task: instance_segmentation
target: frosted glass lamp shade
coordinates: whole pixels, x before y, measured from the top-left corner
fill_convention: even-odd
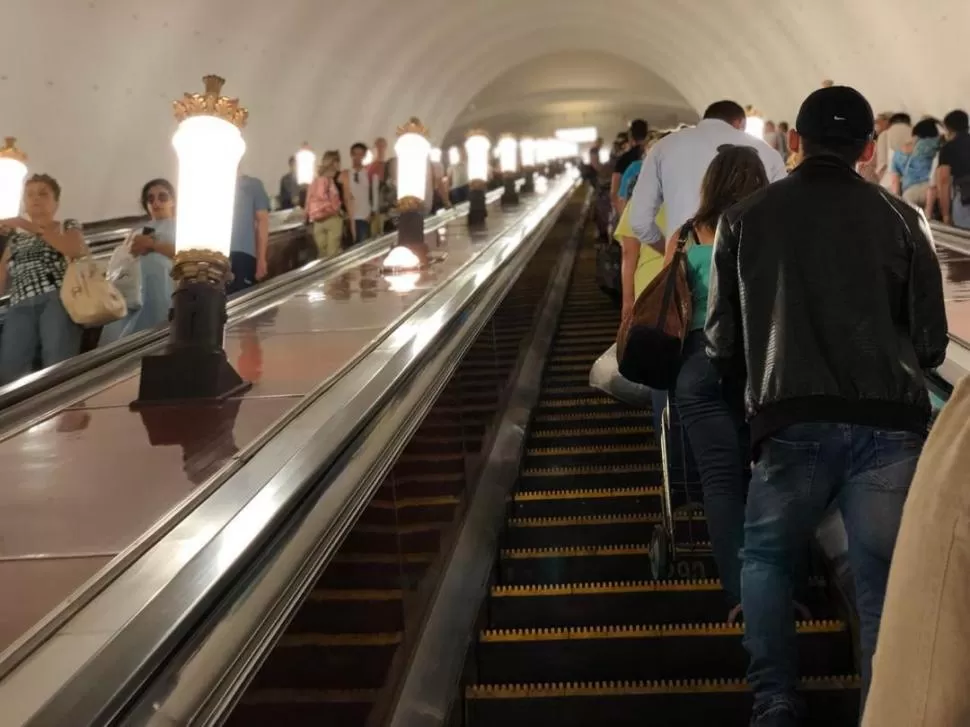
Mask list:
[[[760,116],[749,116],[746,118],[745,131],[752,136],[761,139],[763,138],[765,122]]]
[[[455,146],[451,146],[448,151],[448,158],[449,166],[454,166],[460,163],[461,158],[459,149]]]
[[[20,212],[23,194],[24,183],[28,170],[26,164],[17,159],[9,158],[0,158],[0,219],[7,219],[17,217]]]
[[[229,257],[239,162],[245,150],[245,144],[239,128],[230,122],[214,116],[201,115],[190,117],[181,122],[173,138],[173,144],[179,160],[178,183],[178,213],[176,223],[176,252],[201,248]]]
[[[312,183],[315,175],[316,155],[309,147],[304,146],[295,154],[296,164],[296,175],[298,184],[303,185],[308,185]]]
[[[468,177],[469,181],[476,181],[487,182],[489,174],[489,152],[492,144],[486,135],[472,135],[466,139],[465,143]]]
[[[429,156],[431,148],[430,142],[421,134],[410,132],[400,136],[395,145],[395,151],[397,158],[397,190],[399,199],[410,197],[421,201],[425,201],[429,161]]]
[[[537,150],[536,141],[531,138],[523,138],[519,143],[522,167],[531,168],[536,165],[537,155]]]
[[[518,141],[513,137],[507,136],[500,139],[498,146],[500,167],[502,172],[507,174],[516,172],[518,164]]]
[[[435,147],[430,150],[429,154],[429,158],[432,163],[440,163],[442,159],[442,149]]]

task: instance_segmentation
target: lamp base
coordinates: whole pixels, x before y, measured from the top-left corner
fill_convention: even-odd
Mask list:
[[[515,206],[519,204],[519,195],[516,189],[515,179],[514,177],[510,177],[505,180],[504,192],[499,202],[504,206]]]
[[[486,193],[484,189],[470,189],[468,194],[469,208],[467,219],[467,223],[469,227],[481,227],[486,223],[487,216]]]
[[[528,171],[525,175],[524,179],[524,183],[521,189],[522,194],[530,195],[535,193],[534,172]]]
[[[412,245],[424,243],[424,216],[422,210],[407,210],[401,212],[398,222],[398,245]]]
[[[138,399],[131,403],[132,410],[154,405],[174,405],[192,402],[205,403],[220,402],[242,393],[251,388],[252,384],[241,377],[228,361],[224,351],[196,351],[184,349],[143,358]]]

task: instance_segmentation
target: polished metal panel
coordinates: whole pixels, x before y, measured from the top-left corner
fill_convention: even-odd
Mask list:
[[[455,546],[450,556],[388,724],[392,727],[441,727],[448,720],[451,703],[456,696],[468,646],[482,602],[486,594],[508,497],[518,477],[521,457],[531,413],[538,401],[545,361],[552,345],[588,214],[592,196],[588,193],[578,226],[565,248],[551,279],[527,349],[521,357],[516,382],[478,480],[489,485],[476,487]]]
[[[269,441],[243,463],[239,470],[129,568],[0,684],[0,700],[17,708],[5,711],[21,724],[36,714],[36,724],[58,724],[53,715],[75,715],[76,699],[101,709],[111,700],[105,694],[84,696],[93,686],[79,671],[61,699],[38,714],[43,704],[57,693],[64,680],[46,678],[64,665],[85,663],[101,675],[119,668],[126,678],[149,664],[143,660],[170,636],[171,623],[163,623],[177,612],[170,599],[189,608],[227,579],[238,560],[251,554],[255,533],[271,532],[294,499],[314,479],[323,463],[332,460],[365,419],[387,397],[410,368],[429,351],[432,342],[454,316],[524,244],[527,238],[574,186],[572,181],[563,180],[531,209],[526,208],[517,221],[425,301],[364,359],[332,384],[322,395],[306,403],[288,422],[284,433]],[[117,682],[105,681],[102,689],[117,688]]]

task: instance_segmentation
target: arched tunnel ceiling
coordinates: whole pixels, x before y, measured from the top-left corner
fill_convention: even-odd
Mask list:
[[[25,0],[6,4],[0,60],[0,133],[18,136],[34,170],[55,174],[64,186],[63,213],[89,219],[131,213],[140,183],[154,175],[175,175],[170,101],[184,91],[199,90],[201,74],[215,72],[227,77],[226,93],[238,96],[251,111],[244,168],[273,188],[291,151],[305,139],[318,149],[348,146],[353,140],[391,134],[394,126],[413,114],[422,117],[439,143],[480,92],[505,73],[540,58],[566,52],[610,54],[663,79],[696,111],[723,96],[758,106],[768,117],[792,119],[799,101],[825,77],[857,86],[878,108],[940,113],[967,103],[970,69],[963,61],[964,34],[970,25],[970,4],[963,0],[939,0],[922,8],[897,0],[608,0],[592,3],[581,0],[278,0],[269,3],[252,0]]]

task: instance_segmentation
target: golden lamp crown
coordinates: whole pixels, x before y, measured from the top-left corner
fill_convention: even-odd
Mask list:
[[[829,88],[834,86],[834,81],[830,79],[826,79],[822,81],[821,87],[824,88]]]
[[[203,79],[205,89],[203,93],[185,93],[182,98],[173,102],[175,117],[180,122],[195,116],[214,116],[229,122],[241,129],[245,126],[248,116],[248,110],[240,106],[238,99],[220,95],[226,80],[216,75],[207,75]]]
[[[751,117],[762,117],[760,112],[755,106],[748,104],[745,109],[746,116]]]
[[[483,129],[471,129],[466,132],[466,138],[472,138],[470,137],[480,136],[490,140],[490,137],[487,131]]]
[[[11,159],[23,163],[27,163],[27,155],[18,148],[16,146],[16,137],[5,137],[3,146],[0,149],[0,159]]]
[[[424,137],[429,137],[429,131],[417,117],[412,116],[404,125],[398,126],[396,132],[398,137],[411,133],[419,134]]]

